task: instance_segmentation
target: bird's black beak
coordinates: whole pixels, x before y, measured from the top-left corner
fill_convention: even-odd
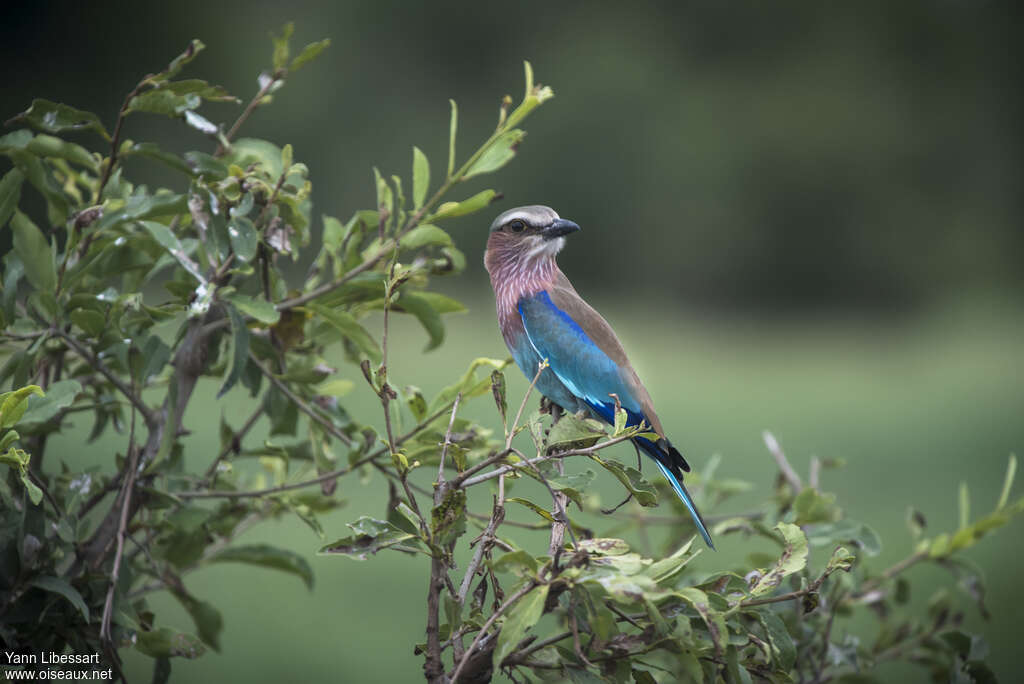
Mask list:
[[[546,240],[564,236],[580,230],[580,226],[574,222],[569,220],[558,218],[540,232]]]

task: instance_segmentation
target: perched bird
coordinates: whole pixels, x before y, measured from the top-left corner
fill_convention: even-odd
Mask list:
[[[651,457],[689,511],[708,547],[715,548],[702,518],[681,480],[690,467],[680,453],[667,439],[649,395],[631,365],[618,338],[603,317],[582,299],[556,264],[555,257],[565,244],[565,236],[581,229],[576,223],[563,219],[550,207],[535,205],[511,209],[498,216],[491,226],[484,261],[495,293],[498,319],[502,335],[519,368],[532,381],[543,358],[549,363],[535,384],[541,393],[568,412],[582,411],[614,424],[616,394],[631,427],[643,421],[658,435],[657,441],[637,437],[633,442]]]

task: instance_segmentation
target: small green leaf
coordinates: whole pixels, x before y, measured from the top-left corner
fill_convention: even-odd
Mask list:
[[[447,173],[446,177],[450,179],[454,172],[456,148],[456,142],[458,123],[458,110],[455,100],[449,99],[451,111],[450,118],[450,130],[449,149]]]
[[[297,57],[293,59],[289,67],[290,71],[294,72],[310,62],[320,55],[331,43],[330,39],[324,39],[306,45]]]
[[[248,217],[239,216],[231,219],[228,223],[228,232],[231,246],[241,262],[247,263],[255,257],[259,242],[258,234],[253,223]]]
[[[560,450],[565,450],[589,447],[598,442],[605,434],[604,430],[599,427],[591,420],[577,417],[577,415],[566,413],[552,426],[547,439],[547,447],[549,451]]]
[[[499,670],[503,660],[514,651],[529,629],[537,623],[542,615],[550,585],[542,584],[530,591],[508,610],[504,624],[499,634],[493,657],[493,664],[495,671]]]
[[[419,210],[424,204],[430,183],[430,170],[429,163],[426,156],[418,147],[413,147],[413,193],[414,209]]]
[[[768,593],[781,584],[783,579],[806,568],[808,556],[808,542],[804,533],[798,526],[784,522],[778,522],[774,528],[779,534],[783,541],[783,552],[775,567],[756,580],[749,590],[749,596],[758,596]]]
[[[41,503],[43,495],[42,491],[31,479],[27,471],[20,474],[20,478],[25,489],[32,504],[37,506]]]
[[[774,658],[780,670],[789,671],[794,665],[796,658],[796,648],[792,638],[781,619],[775,613],[768,611],[754,611],[764,629],[771,647]]]
[[[435,213],[427,219],[431,221],[456,217],[470,214],[485,208],[493,201],[497,193],[493,190],[484,190],[469,198],[460,202],[446,202],[440,205]]]
[[[482,174],[497,171],[514,158],[518,146],[526,135],[525,131],[518,129],[511,129],[500,135],[474,163],[463,176],[463,180]]]
[[[234,562],[250,564],[283,571],[298,576],[312,591],[314,580],[313,572],[305,557],[292,551],[278,548],[263,544],[242,546],[233,546],[225,548],[215,553],[208,559],[210,563],[225,562]]]
[[[89,621],[89,609],[79,591],[62,578],[51,576],[43,576],[35,578],[32,582],[32,586],[42,589],[49,592],[61,595],[76,608],[83,617],[87,624]]]
[[[136,636],[137,640],[135,645],[136,649],[146,655],[155,658],[184,657],[188,659],[194,659],[205,653],[206,648],[200,639],[193,635],[180,632],[169,627],[162,627],[148,631],[137,631]]]
[[[57,137],[41,134],[34,137],[26,146],[29,151],[41,157],[61,158],[78,165],[83,166],[95,173],[99,167],[97,161],[87,149],[77,144],[65,141]]]
[[[37,226],[27,216],[16,209],[11,220],[11,227],[14,233],[13,242],[14,251],[24,265],[26,277],[33,286],[42,292],[51,293],[55,292],[57,278],[55,256],[51,246]]]
[[[328,555],[341,554],[359,560],[367,560],[367,554],[375,554],[379,551],[390,548],[405,551],[415,551],[415,547],[410,546],[409,542],[415,543],[417,539],[415,535],[405,532],[388,522],[363,516],[354,523],[347,524],[355,534],[338,540],[321,548],[319,553]]]
[[[142,112],[158,114],[174,118],[182,116],[186,111],[195,109],[201,105],[202,99],[199,95],[192,93],[179,95],[169,90],[159,89],[153,89],[145,92],[132,98],[126,111],[129,113]]]
[[[594,555],[609,556],[623,555],[629,552],[630,548],[627,542],[621,539],[609,538],[591,538],[577,541],[577,545],[580,550],[586,551]]]
[[[443,546],[452,542],[466,532],[466,492],[461,489],[449,489],[440,504],[431,510],[431,530],[435,543]]]
[[[16,424],[22,417],[27,409],[28,397],[33,394],[42,397],[46,395],[38,385],[28,385],[17,390],[0,395],[0,428],[7,428]]]
[[[272,41],[274,47],[273,54],[273,66],[275,70],[284,69],[288,64],[290,54],[289,49],[289,42],[294,30],[294,22],[287,22],[282,27],[280,36],[271,35]]]
[[[159,75],[166,78],[170,78],[178,74],[184,66],[190,62],[205,48],[205,44],[199,39],[192,39],[186,49],[169,63],[167,69]]]
[[[225,296],[225,299],[233,304],[242,313],[253,318],[262,323],[270,325],[276,324],[280,319],[280,312],[275,308],[274,304],[263,299],[248,296],[233,292]]]
[[[491,374],[491,390],[498,410],[502,418],[503,424],[507,424],[507,410],[506,383],[504,374],[499,370],[494,370]]]
[[[62,104],[42,99],[34,99],[28,110],[19,114],[12,119],[12,123],[23,122],[36,129],[49,133],[60,133],[64,131],[88,129],[94,130],[106,140],[110,141],[110,136],[102,125],[98,116],[93,113],[84,111]]]
[[[375,363],[379,363],[382,357],[382,353],[378,344],[364,327],[358,323],[352,315],[346,312],[330,308],[315,302],[308,302],[303,308],[321,317],[342,335],[351,341]]]
[[[431,224],[421,224],[404,235],[399,240],[399,247],[412,250],[428,246],[438,245],[445,246],[452,246],[452,241],[447,232]]]

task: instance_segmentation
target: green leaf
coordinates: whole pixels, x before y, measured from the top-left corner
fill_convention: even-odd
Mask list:
[[[399,239],[399,247],[411,250],[433,245],[452,246],[452,241],[447,232],[431,224],[421,224],[414,228]]]
[[[549,87],[534,84],[532,67],[529,62],[525,60],[524,65],[526,87],[523,101],[508,117],[505,123],[506,128],[510,128],[516,125],[532,112],[535,108],[554,96],[553,90]]]
[[[500,135],[465,173],[462,178],[464,180],[480,174],[489,173],[499,170],[514,158],[518,146],[526,135],[525,131],[518,129],[511,129]]]
[[[294,22],[287,22],[282,27],[280,36],[271,35],[273,46],[273,66],[275,70],[284,69],[288,64],[290,54],[289,51],[289,42],[294,30]]]
[[[37,506],[41,503],[43,495],[42,491],[31,479],[27,471],[20,474],[20,479],[27,493],[32,504]]]
[[[61,158],[78,165],[83,166],[95,173],[99,170],[99,165],[91,153],[85,148],[77,144],[65,141],[60,138],[43,134],[34,137],[27,145],[27,150],[41,157]]]
[[[0,428],[7,428],[16,424],[22,417],[27,409],[28,397],[33,394],[42,397],[46,395],[38,385],[28,385],[17,390],[0,395]]]
[[[240,261],[247,263],[255,257],[259,241],[259,236],[252,221],[248,217],[239,216],[231,219],[228,223],[228,232],[231,246]]]
[[[577,543],[579,549],[594,555],[607,556],[613,556],[622,555],[628,553],[630,549],[628,543],[621,539],[609,538],[594,538],[579,540]]]
[[[431,512],[431,527],[434,543],[444,546],[452,542],[466,532],[466,492],[461,489],[449,489],[439,505],[433,508]]]
[[[331,43],[330,38],[314,42],[306,45],[297,57],[293,59],[289,67],[292,72],[296,71],[319,56]]]
[[[42,292],[52,293],[56,291],[57,278],[55,256],[53,250],[41,231],[28,217],[16,209],[10,224],[14,234],[13,241],[14,250],[24,266],[26,277],[33,286]]]
[[[107,328],[107,322],[105,317],[100,313],[94,310],[88,309],[75,309],[69,316],[71,322],[91,337],[96,338],[100,338]]]
[[[223,619],[218,609],[210,603],[197,599],[183,591],[174,591],[173,594],[189,614],[192,619],[201,640],[216,651],[220,652],[220,643],[219,638],[223,628]]]
[[[549,451],[561,451],[589,447],[598,442],[606,433],[594,420],[581,418],[567,412],[552,426],[547,439],[547,447]]]
[[[504,374],[498,370],[494,370],[491,374],[491,388],[496,406],[502,418],[503,424],[507,424],[507,409],[506,382]]]
[[[235,293],[230,293],[223,298],[231,302],[238,310],[262,323],[270,325],[276,324],[280,318],[280,312],[275,308],[274,304],[263,299]]]
[[[379,363],[382,357],[382,353],[378,344],[364,327],[358,323],[352,315],[346,312],[330,308],[315,302],[308,302],[303,308],[322,318],[342,335],[351,341],[375,363]]]
[[[53,418],[58,412],[72,404],[77,395],[82,392],[82,386],[78,381],[68,379],[52,383],[48,388],[46,394],[35,399],[29,397],[27,409],[19,422],[26,423],[43,423]]]
[[[804,487],[793,500],[793,509],[796,515],[795,524],[800,525],[823,522],[831,522],[837,520],[842,513],[836,503],[836,495],[829,493],[822,493],[811,487]]]
[[[154,630],[136,632],[136,639],[135,648],[144,654],[154,658],[183,657],[189,659],[194,659],[205,653],[206,648],[199,638],[193,635],[180,632],[169,627],[162,627]]]
[[[180,214],[188,210],[186,196],[170,193],[162,193],[154,195],[148,195],[140,191],[130,197],[122,208],[105,213],[103,217],[90,226],[90,232],[102,232],[123,222]]]
[[[634,497],[639,504],[646,507],[656,506],[658,502],[657,491],[653,485],[645,479],[640,471],[630,466],[626,466],[614,459],[603,459],[595,454],[589,456],[609,472],[613,474]]]
[[[177,155],[160,149],[157,143],[147,142],[145,143],[136,143],[122,152],[122,156],[141,155],[158,161],[173,169],[192,177],[196,175],[190,164]]]
[[[533,627],[541,618],[548,593],[549,585],[542,584],[530,591],[507,611],[504,624],[499,634],[493,657],[493,664],[495,671],[499,670],[503,660],[514,651],[529,629]]]
[[[227,547],[213,554],[209,559],[210,563],[225,562],[233,562],[242,563],[280,570],[298,576],[312,591],[314,580],[313,572],[305,557],[292,551],[263,544]]]
[[[189,257],[181,243],[167,225],[154,221],[140,221],[140,223],[152,237],[200,283],[205,284],[206,280],[201,272],[198,264]]]
[[[1006,507],[1015,477],[1017,465],[1017,460],[1015,455],[1011,454],[1008,461],[1007,471],[1005,476],[1003,485],[999,499],[996,506],[996,510],[1001,510]],[[0,220],[0,227],[4,222]]]
[[[431,409],[436,410],[455,399],[460,392],[464,401],[490,391],[490,374],[482,379],[477,377],[477,370],[482,367],[489,367],[493,370],[501,370],[510,363],[511,359],[500,360],[485,357],[481,357],[473,360],[467,370],[457,382],[441,390],[431,403]]]
[[[646,574],[659,584],[671,580],[695,557],[703,550],[698,548],[693,554],[689,553],[695,538],[691,538],[670,556],[655,562],[645,570]]]
[[[470,214],[485,208],[493,201],[497,193],[493,190],[488,189],[480,192],[467,199],[460,202],[446,202],[440,205],[435,213],[428,217],[428,221],[451,218]]]
[[[430,170],[429,163],[426,156],[418,147],[413,147],[413,193],[414,209],[419,210],[424,204],[430,183]]]
[[[440,314],[453,313],[462,313],[468,310],[461,302],[442,294],[433,292],[420,291],[416,293],[417,297],[427,300],[432,308]]]
[[[510,572],[520,576],[532,576],[536,574],[539,569],[539,565],[536,559],[525,550],[520,549],[518,550],[506,553],[491,562],[490,565],[494,572]]]
[[[52,576],[40,576],[32,580],[32,586],[64,597],[83,617],[87,624],[89,620],[89,609],[79,591],[72,586],[64,579]]]
[[[595,473],[589,469],[582,472],[569,475],[548,478],[549,485],[554,489],[563,493],[582,510],[583,508],[582,497],[587,488],[595,477]]]
[[[423,351],[429,351],[438,347],[444,342],[445,330],[441,317],[433,308],[428,300],[423,298],[417,293],[403,291],[394,306],[395,310],[414,315],[428,334],[430,340]]]
[[[228,392],[237,382],[241,376],[248,362],[249,352],[249,332],[244,320],[236,308],[229,304],[225,306],[229,315],[232,333],[231,343],[232,353],[231,357],[232,361],[230,371],[217,394],[218,399]]]
[[[798,526],[784,522],[778,522],[774,529],[781,536],[783,543],[783,552],[775,567],[756,580],[749,592],[749,596],[759,596],[770,592],[780,584],[784,578],[802,570],[806,567],[808,556],[808,541],[802,530]]]
[[[0,229],[4,226],[11,217],[16,209],[20,200],[21,190],[21,186],[25,177],[22,171],[17,168],[12,168],[0,181]]]
[[[97,115],[62,104],[53,102],[43,99],[34,99],[28,110],[14,117],[11,122],[23,122],[36,129],[49,133],[60,133],[64,131],[88,129],[94,130],[106,140],[110,141],[110,136],[102,125]]]
[[[195,109],[201,105],[202,101],[201,97],[194,93],[179,95],[165,89],[154,89],[133,97],[128,106],[127,113],[144,112],[158,114],[174,118],[182,116],[186,111]]]
[[[205,48],[205,44],[199,39],[192,39],[186,49],[169,63],[167,69],[158,74],[166,78],[170,78],[178,74],[184,66],[190,62]]]
[[[796,658],[796,648],[792,638],[781,619],[775,613],[768,611],[753,611],[762,624],[771,646],[774,659],[779,669],[788,672],[794,665]]]
[[[390,548],[405,551],[412,551],[417,550],[407,543],[417,541],[416,535],[405,532],[388,522],[363,516],[354,523],[347,524],[355,534],[340,539],[321,548],[319,553],[328,555],[341,554],[359,560],[367,560],[367,554],[375,554],[379,551]]]
[[[449,99],[451,111],[450,118],[450,127],[449,149],[447,173],[446,177],[450,179],[454,172],[456,148],[456,142],[458,123],[458,112],[455,100]]]

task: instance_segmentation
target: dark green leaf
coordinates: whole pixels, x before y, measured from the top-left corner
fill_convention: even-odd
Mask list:
[[[27,146],[28,151],[41,157],[61,158],[73,163],[87,168],[95,173],[99,168],[99,164],[89,151],[83,147],[74,143],[68,142],[56,137],[43,134],[34,137]]]
[[[199,600],[185,592],[174,592],[174,595],[184,607],[191,617],[201,640],[216,651],[220,651],[219,637],[223,627],[223,619],[218,609],[210,603]]]
[[[382,353],[378,344],[363,326],[359,324],[351,314],[343,311],[332,309],[315,302],[309,302],[302,307],[321,317],[343,336],[351,341],[375,363],[379,363],[382,357]]]
[[[198,264],[189,257],[182,244],[167,225],[153,221],[140,221],[141,224],[153,238],[199,282],[205,284],[205,278],[200,271]]]
[[[793,667],[796,657],[796,648],[792,638],[781,619],[773,612],[766,610],[764,611],[756,611],[756,615],[764,628],[774,656],[780,670],[787,671]]]
[[[454,541],[466,531],[466,495],[463,489],[449,489],[440,504],[431,510],[431,529],[435,543],[443,546]]]
[[[57,103],[42,99],[34,99],[29,109],[13,118],[11,122],[24,122],[36,129],[51,133],[58,133],[69,130],[93,129],[109,142],[110,137],[98,118],[95,114],[76,109],[63,104]]]
[[[16,209],[10,224],[14,234],[13,243],[14,249],[24,266],[26,276],[31,284],[37,289],[43,292],[55,292],[57,279],[55,257],[53,250],[41,231],[28,217]]]
[[[565,450],[588,447],[598,442],[605,434],[603,428],[592,419],[580,418],[573,414],[567,412],[552,426],[547,439],[547,448],[551,451],[557,450],[561,451]]]
[[[287,22],[282,27],[281,36],[271,35],[274,48],[273,53],[273,65],[275,70],[283,69],[288,66],[289,54],[289,42],[294,30],[294,22]]]
[[[126,112],[145,112],[174,117],[179,117],[189,110],[195,109],[202,103],[202,99],[196,94],[192,93],[183,95],[179,95],[165,89],[155,89],[143,93],[132,98]]]
[[[0,229],[4,226],[13,214],[20,200],[21,186],[24,179],[24,173],[17,168],[13,168],[0,179]]]
[[[241,376],[248,362],[249,350],[249,332],[244,320],[235,307],[230,304],[225,304],[230,319],[232,334],[231,342],[232,358],[230,371],[217,394],[218,399],[228,392],[237,382]]]
[[[414,315],[428,334],[429,340],[423,351],[430,351],[440,346],[444,340],[445,330],[440,314],[434,310],[429,301],[416,293],[403,291],[394,306],[395,310]]]
[[[237,562],[260,566],[279,570],[293,574],[301,578],[308,588],[312,590],[314,579],[312,569],[304,557],[294,552],[262,544],[228,547],[210,556],[209,562]]]
[[[104,333],[107,328],[107,322],[105,317],[99,312],[89,309],[75,309],[69,316],[72,323],[91,337],[98,338]]]
[[[658,499],[657,492],[654,486],[644,478],[640,471],[635,468],[625,465],[613,459],[603,459],[595,454],[590,457],[617,478],[634,497],[640,505],[648,507],[657,505]]]
[[[64,579],[52,576],[42,576],[35,578],[32,582],[32,586],[42,589],[49,592],[58,594],[62,596],[76,608],[83,617],[87,624],[89,620],[89,609],[79,591],[72,586]]]

